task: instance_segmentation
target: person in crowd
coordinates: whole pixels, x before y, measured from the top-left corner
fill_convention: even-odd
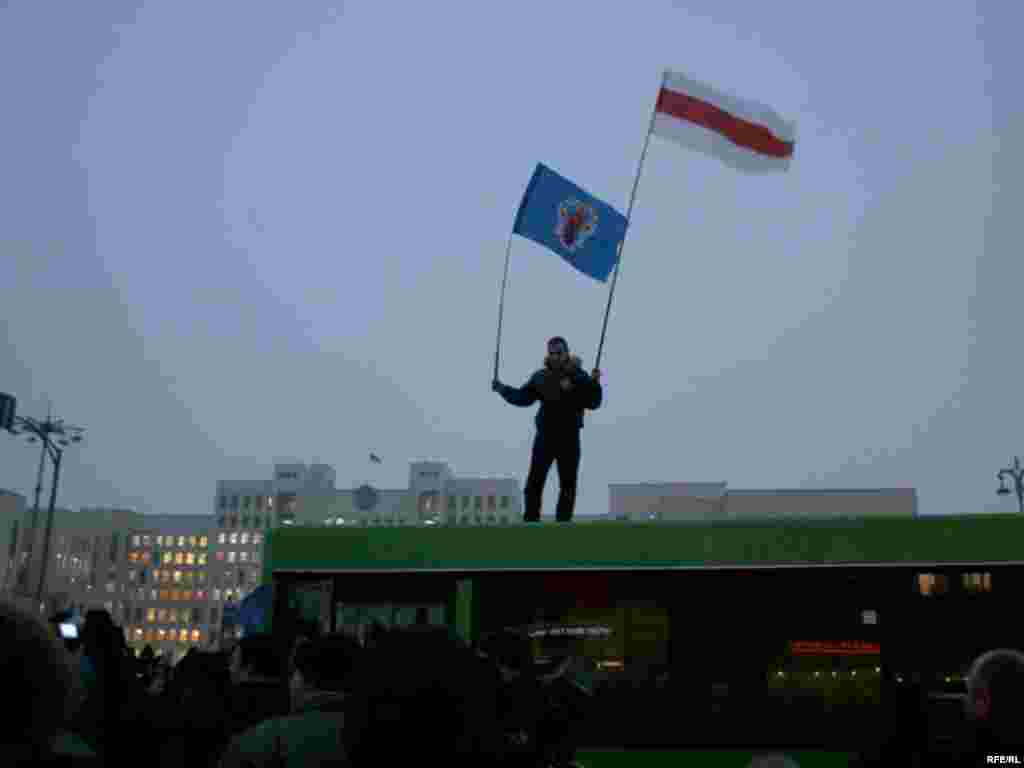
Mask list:
[[[216,765],[231,736],[232,720],[230,709],[231,693],[230,675],[224,656],[192,649],[177,666],[175,678],[168,689],[169,717],[174,727],[166,741],[168,764],[210,767]]]
[[[965,703],[967,717],[975,727],[974,751],[977,764],[986,764],[987,755],[1015,756],[1024,765],[1024,724],[1021,714],[1024,709],[1024,654],[1017,650],[997,649],[983,654],[974,661],[967,676],[967,695]]]
[[[104,761],[113,764],[129,758],[134,751],[138,725],[148,717],[143,708],[143,690],[135,676],[122,630],[115,625],[109,613],[103,610],[90,610],[86,615],[82,633],[82,652],[80,666],[85,692],[85,700],[72,723],[73,729],[84,737]]]
[[[453,768],[464,766],[502,765],[508,752],[499,711],[500,677],[496,666],[483,659],[442,628],[411,627],[378,633],[371,647],[364,649],[353,687],[355,692],[346,712],[345,740],[352,768],[367,768],[385,765],[435,764]]]
[[[283,665],[283,654],[276,639],[271,633],[249,635],[242,638],[231,651],[229,666],[233,690],[232,696],[233,732],[239,733],[265,720],[286,715],[289,710],[289,703],[282,677]]]
[[[353,677],[363,651],[353,639],[341,634],[307,640],[296,647],[293,659],[294,669],[289,679],[290,715],[263,721],[234,738],[228,747],[221,762],[221,768],[280,766],[299,768],[307,766],[348,766],[349,762],[344,737],[348,696],[353,690]]]
[[[62,727],[66,718],[71,677],[70,661],[64,649],[44,622],[27,611],[7,602],[0,601],[0,677],[4,682],[7,713],[0,722],[0,764],[7,768],[33,768],[40,766],[86,766],[99,765],[95,754],[81,741],[77,740]]]

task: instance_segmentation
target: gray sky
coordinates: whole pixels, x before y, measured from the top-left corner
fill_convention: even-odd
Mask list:
[[[1020,199],[1024,199],[1018,3],[920,3],[580,2],[182,2],[57,4],[13,0],[0,9],[0,389],[17,395],[22,413],[43,416],[50,396],[59,415],[88,429],[87,442],[65,461],[60,500],[65,506],[134,504],[146,512],[193,513],[209,510],[217,479],[266,478],[275,459],[320,460],[336,467],[340,488],[365,481],[404,488],[413,458],[447,459],[459,475],[526,475],[534,412],[507,406],[490,389],[504,244],[523,189],[539,160],[624,211],[661,73],[666,66],[768,105],[798,124],[796,159],[788,175],[746,176],[674,145],[651,139],[603,351],[605,406],[586,420],[578,514],[605,513],[608,482],[726,480],[733,488],[917,486],[924,514],[1014,509],[1017,501],[995,497],[995,472],[1024,450],[1022,418]],[[500,377],[519,386],[540,363],[547,337],[560,333],[592,368],[608,291],[533,243],[516,239],[508,288]],[[0,439],[0,485],[29,494],[39,453],[18,439]],[[557,477],[551,472],[543,512],[553,514]],[[371,449],[386,459],[382,467],[367,464]]]

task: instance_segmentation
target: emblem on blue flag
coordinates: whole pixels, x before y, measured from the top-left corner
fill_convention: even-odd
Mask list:
[[[601,282],[607,281],[617,262],[619,249],[625,236],[628,223],[624,216],[612,207],[542,164],[538,164],[523,196],[512,232],[546,247],[582,273]]]
[[[582,247],[588,238],[596,232],[598,216],[593,207],[574,198],[565,201],[560,205],[558,210],[559,220],[555,230],[555,234],[562,246],[570,252],[574,252]]]

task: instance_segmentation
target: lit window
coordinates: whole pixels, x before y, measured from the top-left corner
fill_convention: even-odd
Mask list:
[[[240,543],[244,545],[248,544],[249,542],[250,534],[248,533],[243,533],[241,536]]]
[[[197,545],[197,537],[195,536],[190,536],[188,539],[190,547],[195,548]]]
[[[184,553],[178,552],[175,556],[175,563],[179,565],[184,564]]]
[[[221,544],[225,544],[227,539],[227,534],[222,532],[222,533],[218,534],[218,543]]]
[[[163,564],[173,564],[173,553],[164,553],[163,558]]]
[[[199,553],[197,560],[197,564],[202,566],[207,564],[207,557],[206,553]]]
[[[240,562],[248,562],[248,557],[249,553],[245,551],[243,551],[239,553],[239,558]]]
[[[236,552],[232,550],[228,552],[228,557],[227,561],[230,563],[235,563],[236,561]]]
[[[973,594],[987,592],[991,591],[991,573],[966,573],[962,575],[963,591]]]
[[[205,535],[199,537],[199,548],[206,548],[208,545],[208,537]]]
[[[195,555],[192,551],[186,554],[186,565],[195,565]]]
[[[180,548],[184,548],[185,546],[186,541],[186,537],[184,536],[179,536],[178,541],[178,547]]]
[[[139,547],[141,543],[141,540],[139,535],[134,535],[132,538],[133,546],[135,547]]]
[[[139,558],[139,553],[133,551],[129,553],[128,558],[130,562],[138,562]]]
[[[188,630],[183,628],[179,633],[179,640],[183,642],[187,642],[189,635]]]
[[[191,638],[193,642],[200,642],[201,638],[201,634],[199,629],[193,629],[191,634]]]
[[[180,584],[182,580],[182,572],[178,570],[173,572],[173,579],[175,584]]]
[[[263,543],[263,533],[255,533],[253,536],[253,544],[260,545]]]
[[[216,559],[219,561],[223,562],[225,559],[225,555],[224,551],[221,550],[216,553]]]
[[[229,538],[230,544],[235,545],[238,543],[238,533],[231,533]]]
[[[166,630],[162,629],[158,629],[156,632],[156,638],[158,641],[162,641],[166,640]]]
[[[147,617],[146,615],[147,622],[151,624],[156,622],[156,608],[149,608],[147,612]]]
[[[921,595],[927,596],[944,595],[948,590],[948,585],[946,576],[942,574],[935,574],[923,573],[918,575],[918,590]]]

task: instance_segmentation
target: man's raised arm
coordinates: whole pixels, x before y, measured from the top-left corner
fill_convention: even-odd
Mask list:
[[[503,398],[508,403],[515,406],[526,407],[532,405],[539,399],[532,376],[521,389],[502,384],[496,380],[493,387]]]

